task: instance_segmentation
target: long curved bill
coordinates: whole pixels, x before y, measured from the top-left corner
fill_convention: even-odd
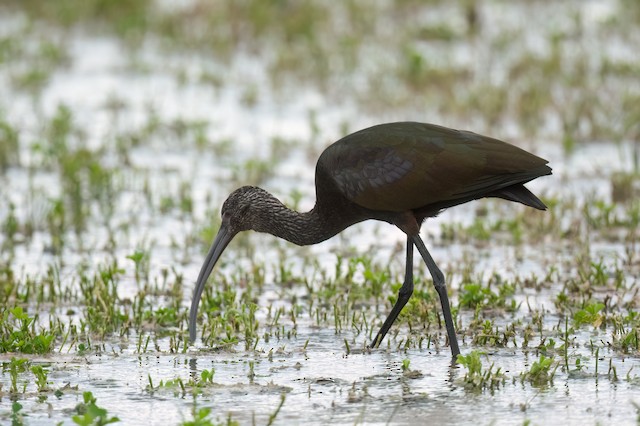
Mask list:
[[[220,228],[208,253],[198,276],[190,309],[189,322],[189,329],[190,341],[194,343],[196,336],[196,322],[199,303],[207,280],[220,256],[229,243],[233,238],[235,234],[229,231],[229,228],[223,223]]]

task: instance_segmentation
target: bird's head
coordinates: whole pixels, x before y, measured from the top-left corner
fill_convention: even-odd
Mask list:
[[[259,225],[263,218],[266,204],[276,199],[270,194],[261,188],[250,186],[244,186],[237,189],[231,193],[223,204],[221,211],[221,228],[226,227],[233,237],[238,232],[249,230],[261,230],[256,229]]]
[[[269,216],[268,208],[271,203],[278,202],[271,194],[260,188],[249,186],[244,186],[232,192],[223,204],[221,211],[221,225],[202,266],[196,284],[190,310],[189,325],[190,340],[194,342],[196,333],[196,322],[198,306],[207,280],[218,260],[227,246],[237,233],[248,230],[262,231],[265,218]]]

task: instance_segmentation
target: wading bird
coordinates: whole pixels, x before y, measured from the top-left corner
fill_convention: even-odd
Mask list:
[[[396,226],[407,235],[405,277],[396,302],[370,347],[378,347],[413,292],[413,249],[415,245],[427,266],[440,299],[451,351],[454,358],[460,353],[449,305],[444,275],[434,261],[418,233],[425,218],[435,216],[444,209],[485,197],[495,197],[524,204],[540,210],[546,210],[544,203],[522,185],[541,176],[552,173],[547,161],[510,144],[470,132],[416,122],[398,122],[374,126],[346,136],[328,147],[321,155],[317,163],[315,176],[316,202],[312,211],[301,213],[291,210],[269,193],[257,187],[245,186],[233,191],[223,205],[221,226],[207,255],[197,280],[190,310],[189,329],[191,342],[195,340],[198,305],[206,282],[222,252],[238,232],[249,230],[269,233],[298,245],[310,245],[324,241],[352,225],[370,219],[384,221]]]

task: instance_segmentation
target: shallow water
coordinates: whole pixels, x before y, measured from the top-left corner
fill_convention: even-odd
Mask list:
[[[608,366],[600,366],[599,376],[594,376],[594,359],[588,359],[584,375],[558,373],[550,386],[536,388],[517,379],[517,374],[525,369],[535,357],[510,348],[490,352],[491,360],[506,373],[515,377],[493,392],[466,392],[462,383],[463,369],[451,366],[448,347],[438,350],[378,351],[348,354],[335,343],[349,337],[349,333],[334,334],[331,330],[311,330],[301,327],[298,339],[277,342],[285,349],[275,351],[271,360],[261,351],[250,354],[235,352],[141,355],[115,347],[116,353],[85,356],[52,355],[37,362],[52,363],[51,379],[56,383],[72,383],[82,389],[90,389],[101,404],[127,424],[175,424],[190,418],[193,399],[189,393],[183,395],[178,387],[145,392],[150,375],[156,385],[161,377],[165,380],[179,377],[186,381],[204,369],[215,369],[214,384],[206,387],[197,397],[198,407],[210,407],[222,419],[228,415],[244,424],[254,422],[264,424],[278,405],[282,394],[287,396],[276,423],[343,424],[419,424],[425,421],[440,423],[520,424],[530,418],[537,424],[558,424],[560,417],[565,424],[632,423],[637,413],[633,403],[637,402],[638,380],[626,381],[622,374],[638,364],[637,359],[614,357],[614,364],[622,377],[615,383],[606,375]],[[72,410],[81,399],[79,392],[67,392],[60,398],[52,398],[45,404],[31,400],[23,401],[29,424],[46,424],[63,419],[66,410]],[[402,375],[402,359],[411,360],[411,369],[420,372],[414,377]],[[254,378],[248,379],[248,361],[254,361]],[[307,337],[311,340],[305,351],[301,341]],[[588,354],[586,348],[575,351]],[[601,353],[603,360],[611,354]]]

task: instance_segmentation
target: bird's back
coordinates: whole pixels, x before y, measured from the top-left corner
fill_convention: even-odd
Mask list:
[[[443,208],[486,196],[501,196],[499,191],[513,186],[517,186],[543,175],[551,174],[551,169],[545,160],[507,143],[470,132],[456,130],[430,124],[411,122],[399,122],[374,126],[346,136],[328,147],[321,155],[317,165],[316,179],[320,198],[321,185],[334,184],[346,199],[364,208],[379,211],[396,211],[417,210],[432,206]],[[332,182],[317,182],[328,178]]]

